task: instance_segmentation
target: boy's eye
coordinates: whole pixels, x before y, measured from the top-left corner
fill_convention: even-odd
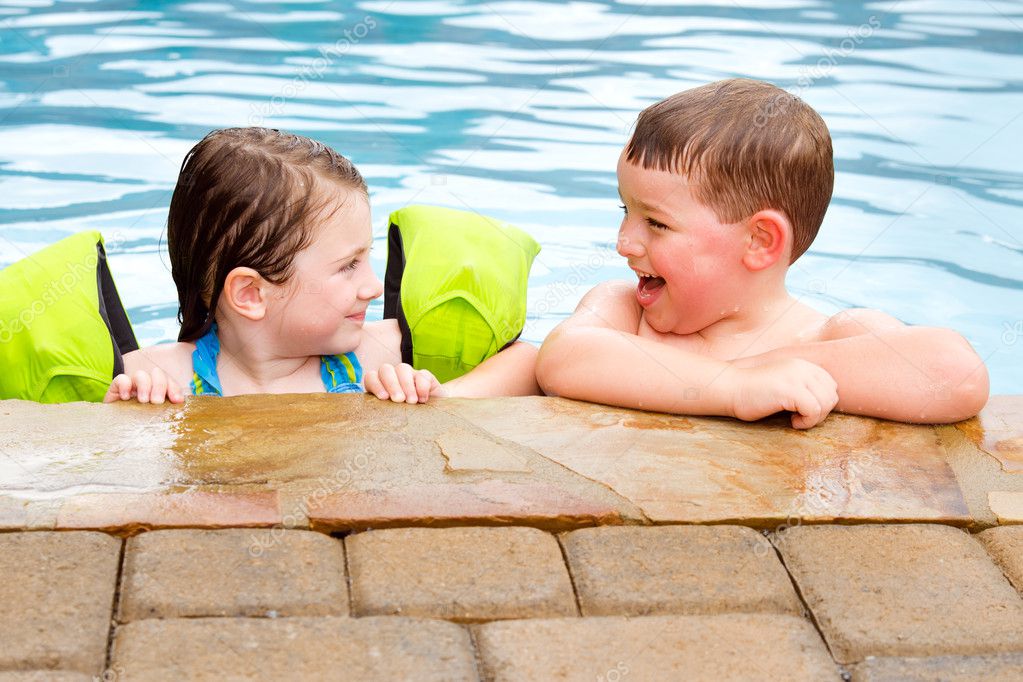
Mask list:
[[[358,266],[360,262],[359,259],[355,259],[346,265],[340,268],[339,272],[350,272],[355,270]]]
[[[628,211],[627,207],[623,204],[621,204],[620,203],[619,208],[622,209],[625,215],[628,215]]]
[[[655,220],[651,218],[647,217],[646,221],[649,226],[656,229],[668,229],[668,226]]]

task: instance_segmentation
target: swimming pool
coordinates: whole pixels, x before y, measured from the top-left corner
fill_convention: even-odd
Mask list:
[[[531,232],[544,247],[532,271],[526,339],[539,342],[597,280],[633,277],[613,250],[619,215],[614,166],[638,110],[676,91],[719,78],[745,76],[770,80],[803,97],[825,117],[834,138],[837,176],[834,200],[817,241],[790,271],[791,291],[825,313],[852,306],[879,307],[912,324],[952,326],[966,335],[989,365],[995,393],[1023,393],[1023,77],[1023,6],[1007,2],[896,1],[866,3],[777,0],[750,2],[663,0],[600,2],[373,0],[361,2],[52,2],[48,0],[0,0],[0,267],[77,230],[95,228],[104,232],[120,291],[143,345],[176,339],[176,298],[161,240],[169,198],[183,154],[212,127],[265,124],[322,139],[353,159],[370,182],[377,239],[373,258],[378,274],[384,275],[386,214],[409,203],[432,203],[474,210],[514,222]],[[378,301],[369,317],[382,316]]]

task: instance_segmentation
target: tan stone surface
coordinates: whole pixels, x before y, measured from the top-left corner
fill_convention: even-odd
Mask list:
[[[855,666],[852,675],[852,682],[1017,682],[1023,679],[1023,653],[977,656],[952,656],[921,658],[871,658]]]
[[[58,529],[93,529],[124,533],[131,533],[146,529],[185,527],[220,528],[233,527],[270,527],[282,521],[278,492],[270,490],[254,490],[246,492],[219,492],[198,490],[185,492],[157,492],[134,494],[101,493],[76,495],[64,502],[57,519]]]
[[[630,618],[621,617],[503,621],[476,626],[476,639],[485,679],[502,682],[544,680],[591,682],[597,680],[682,680],[688,682],[734,680],[838,681],[838,672],[814,628],[806,621],[796,617],[771,614],[725,614],[710,616],[657,616]]]
[[[839,663],[857,662],[868,656],[924,656],[950,654],[976,654],[1023,650],[1023,601],[973,537],[952,527],[932,525],[800,526],[777,535],[775,540],[790,571]]]
[[[97,675],[103,670],[120,553],[120,540],[103,534],[87,532],[65,533],[40,531],[34,532],[0,534],[0,644],[0,669],[28,670],[57,668]]]
[[[1000,395],[991,397],[988,403],[977,417],[957,424],[956,427],[964,433],[979,447],[1000,461],[1003,469],[1011,473],[1023,473],[1023,395]]]
[[[486,401],[446,400],[437,405],[507,440],[520,443],[588,478],[600,482],[637,505],[650,520],[661,523],[741,521],[745,524],[774,525],[790,517],[816,521],[841,520],[928,520],[967,524],[971,518],[952,471],[947,465],[932,428],[834,414],[810,432],[793,430],[785,418],[774,418],[752,425],[729,419],[679,417],[600,406],[554,398],[515,398],[515,409],[497,410]]]
[[[496,619],[577,615],[577,610],[568,573],[555,537],[536,529],[523,527],[497,528],[468,527],[441,529],[411,528],[370,531],[345,537],[351,581],[353,615],[395,615],[433,617],[469,622]]]
[[[496,479],[467,483],[448,483],[413,485],[390,489],[338,492],[328,496],[318,505],[308,509],[309,522],[312,528],[324,531],[356,530],[413,526],[440,527],[467,525],[527,525],[548,530],[561,530],[597,524],[619,524],[624,521],[619,509],[602,501],[574,495],[557,486],[542,482],[510,482]]]
[[[471,643],[467,631],[455,624],[439,621],[398,618],[376,618],[299,617],[272,619],[176,619],[139,621],[117,628],[111,666],[124,671],[118,679],[168,680],[223,680],[228,672],[235,679],[260,680],[416,680],[445,682],[476,679]]]
[[[96,676],[79,672],[50,670],[39,671],[0,672],[0,682],[94,682],[98,679],[103,679]]]
[[[800,614],[802,609],[788,576],[769,541],[752,529],[735,526],[641,526],[588,528],[564,534],[561,538],[583,615],[710,614],[724,612],[771,612]]]
[[[982,450],[957,425],[943,425],[936,428],[946,459],[956,476],[971,514],[975,520],[974,527],[983,528],[999,523],[997,515],[991,509],[990,492],[995,491],[1002,493],[1023,493],[1023,475],[1006,472],[997,458]]]
[[[1023,524],[1023,492],[1007,491],[993,491],[988,493],[988,501],[991,509],[1000,524]]]
[[[348,595],[342,541],[315,532],[254,529],[204,530],[155,530],[126,540],[119,615],[120,622],[149,618],[220,616],[285,616],[348,615]]]
[[[1018,591],[1023,595],[1023,526],[1014,526],[989,529],[977,535],[977,539],[981,541],[989,553]]]

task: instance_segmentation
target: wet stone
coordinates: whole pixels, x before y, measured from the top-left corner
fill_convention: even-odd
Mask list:
[[[142,494],[96,493],[73,496],[64,502],[57,519],[57,529],[93,529],[124,533],[157,528],[192,527],[215,528],[240,527],[269,527],[280,523],[282,518],[277,490],[254,490],[246,492],[197,491],[175,493],[154,492]]]
[[[96,676],[79,672],[50,670],[36,671],[0,672],[0,682],[94,682],[98,679],[104,679]]]
[[[523,527],[497,528],[466,527],[442,529],[408,528],[371,531],[348,536],[345,540],[349,564],[354,615],[397,615],[442,618],[464,622],[527,617],[535,618],[578,615],[570,580],[557,541],[553,536],[536,529]]]
[[[119,617],[121,622],[150,618],[221,616],[285,616],[348,615],[348,599],[342,543],[338,540],[312,531],[256,529],[232,529],[228,530],[169,530],[148,532],[128,539],[126,544]]]
[[[688,682],[731,680],[804,680],[816,682],[841,679],[814,627],[802,618],[772,614],[723,614],[710,616],[597,617],[593,618],[505,621],[474,626],[484,679],[504,682],[546,680],[591,682],[595,680],[684,680]]]
[[[121,671],[124,679],[167,680],[222,680],[227,672],[235,679],[258,680],[415,680],[444,682],[476,679],[470,638],[466,629],[448,622],[401,618],[379,618],[297,617],[273,619],[183,619],[145,620],[118,627],[113,646],[112,668]]]
[[[801,606],[786,572],[769,541],[752,529],[736,526],[669,526],[647,527],[626,526],[581,529],[561,536],[583,615],[708,614],[726,612],[769,612],[801,614]]]
[[[867,526],[807,526],[792,528],[775,536],[776,545],[839,663],[853,663],[871,656],[928,656],[952,654],[968,655],[1023,650],[1023,601],[974,538],[956,528],[934,525],[875,525]]]
[[[852,675],[852,682],[978,682],[1017,682],[1023,678],[1023,653],[978,656],[949,656],[922,658],[869,658],[864,662],[855,666]]]
[[[101,673],[104,663],[120,553],[120,540],[101,533],[40,531],[36,532],[0,534],[0,621],[0,669],[24,671],[58,669],[96,675]]]
[[[1023,595],[1023,526],[993,528],[985,531],[976,536],[982,543],[988,552],[1019,592]]]

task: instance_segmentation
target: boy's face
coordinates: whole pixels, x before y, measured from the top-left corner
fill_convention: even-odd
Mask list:
[[[747,282],[742,259],[745,245],[743,224],[722,224],[712,210],[695,199],[685,176],[663,171],[645,169],[625,160],[624,151],[617,166],[619,190],[626,212],[619,231],[618,250],[638,277],[636,296],[644,311],[644,318],[652,328],[662,333],[693,334],[738,311]]]

